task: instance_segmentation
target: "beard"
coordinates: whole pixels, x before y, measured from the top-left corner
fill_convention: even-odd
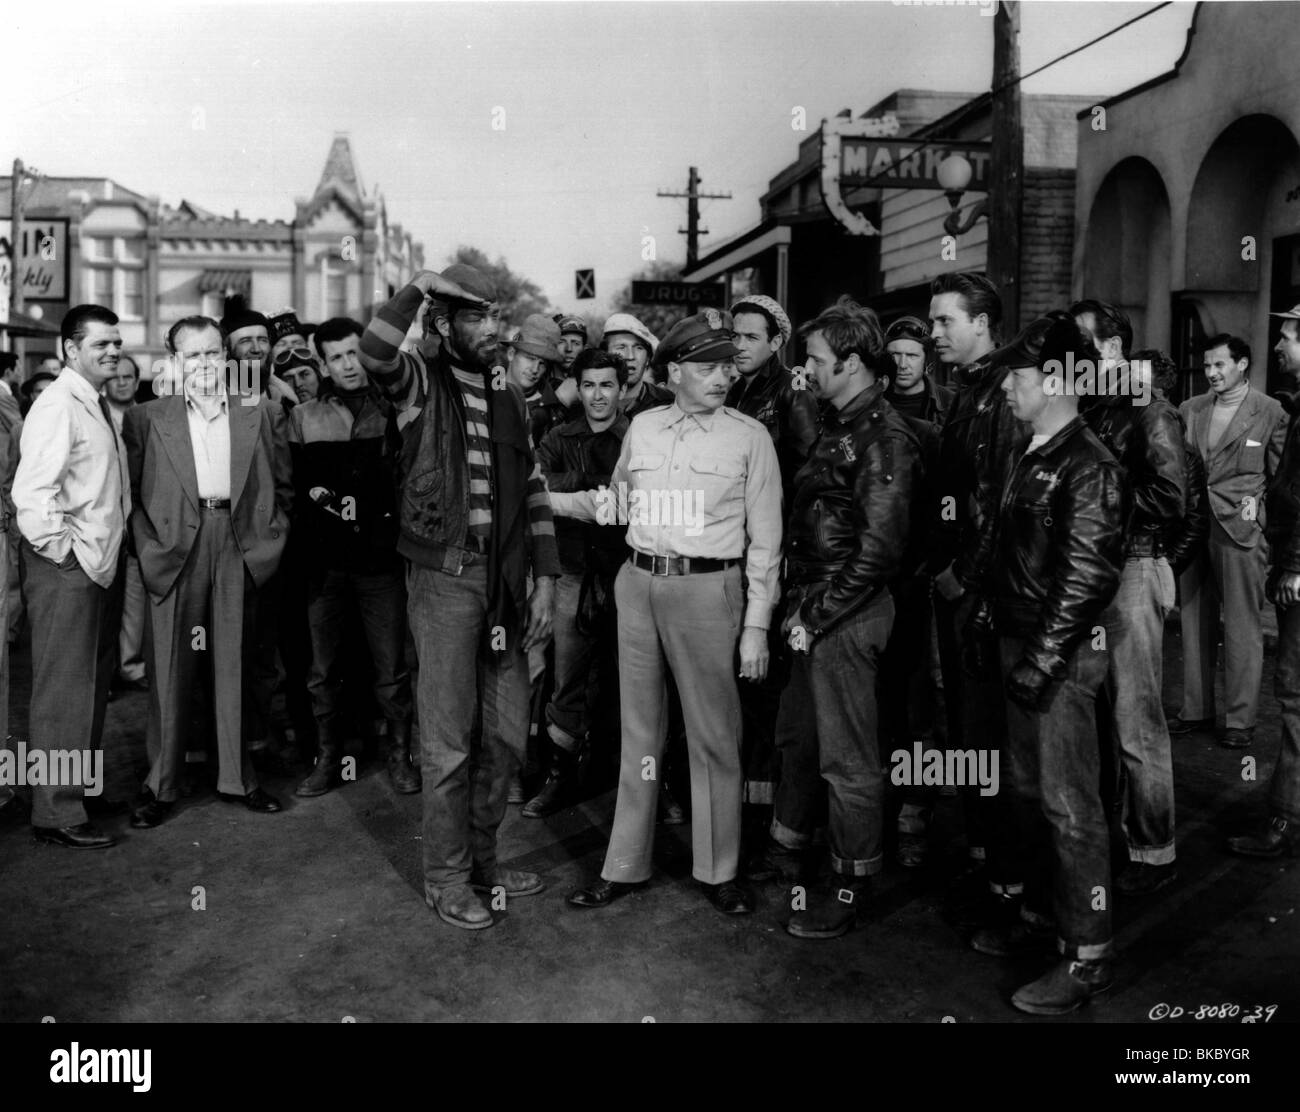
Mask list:
[[[462,330],[453,319],[449,335],[446,342],[450,354],[454,361],[469,369],[484,372],[489,371],[497,360],[497,345],[495,339],[481,348],[476,347],[473,336]]]

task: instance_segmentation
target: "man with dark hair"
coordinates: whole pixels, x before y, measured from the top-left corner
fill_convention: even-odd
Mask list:
[[[152,678],[147,742],[152,768],[130,823],[135,828],[154,828],[170,815],[179,791],[192,693],[202,670],[211,668],[219,766],[218,795],[259,814],[279,812],[280,802],[260,788],[244,742],[242,708],[253,656],[256,594],[277,570],[286,541],[292,498],[291,467],[281,408],[232,373],[221,331],[213,319],[188,317],[169,332],[168,342],[180,390],[128,412],[124,425],[135,513],[130,521],[143,579],[151,600],[147,663]]]
[[[371,383],[360,360],[361,325],[345,317],[323,321],[314,338],[328,377],[319,397],[293,408],[289,436],[293,457],[297,512],[293,530],[305,553],[306,602],[311,645],[310,689],[320,751],[314,769],[294,793],[302,798],[322,795],[338,785],[345,740],[343,706],[345,642],[350,614],[358,615],[372,664],[374,698],[387,722],[387,771],[393,788],[404,795],[421,790],[419,768],[411,760],[412,701],[410,679],[404,658],[406,597],[403,564],[397,552],[398,523],[395,491],[399,440],[389,403]]]
[[[144,691],[148,689],[147,672],[144,656],[144,636],[147,617],[147,598],[137,558],[130,552],[127,545],[124,590],[118,642],[119,648],[116,670],[110,694],[116,689]],[[120,357],[117,374],[102,388],[117,435],[121,438],[126,414],[135,404],[140,375],[140,370],[134,359],[124,353]]]
[[[1282,395],[1291,417],[1284,449],[1268,497],[1267,529],[1273,565],[1266,587],[1267,597],[1276,604],[1278,632],[1274,689],[1281,713],[1281,732],[1277,760],[1269,783],[1266,816],[1257,822],[1254,830],[1228,838],[1227,847],[1234,854],[1258,858],[1273,858],[1300,852],[1300,422],[1295,419],[1297,395]],[[1281,334],[1274,349],[1280,370],[1293,384],[1300,383],[1300,304],[1285,312],[1269,314],[1281,320]]]
[[[824,783],[829,805],[828,836],[832,876],[829,889],[794,911],[786,930],[797,938],[828,939],[847,933],[858,919],[872,876],[882,871],[884,790],[878,733],[877,666],[895,617],[889,583],[899,571],[909,533],[914,488],[923,475],[920,445],[914,433],[883,398],[885,384],[876,373],[883,365],[884,338],[875,313],[843,297],[800,330],[806,344],[809,382],[823,406],[823,424],[808,460],[795,476],[787,540],[788,581],[782,633],[788,637],[794,661],[789,684],[781,697],[777,739],[782,761],[771,832],[773,853],[802,854],[811,844],[817,798]]]
[[[102,792],[102,728],[115,658],[122,584],[121,550],[131,503],[125,457],[100,388],[117,373],[122,345],[117,316],[101,305],[78,305],[69,310],[61,322],[60,347],[66,364],[54,383],[36,400],[25,421],[12,495],[22,536],[21,576],[32,627],[32,690],[29,749],[50,756],[55,749],[82,753],[81,768],[95,767],[90,786],[77,776],[77,782],[33,786],[32,821],[37,839],[70,848],[94,849],[112,846],[116,840],[91,823],[84,801],[96,775]]]
[[[594,524],[565,517],[554,506],[557,543],[562,571],[556,587],[554,691],[545,712],[552,746],[547,778],[538,794],[526,804],[521,814],[532,818],[545,817],[570,801],[588,754],[597,706],[591,697],[593,677],[597,678],[596,693],[605,704],[617,706],[617,629],[613,604],[614,578],[628,555],[624,529],[616,523]],[[538,457],[551,494],[590,490],[608,485],[630,422],[619,409],[619,399],[627,380],[627,366],[621,357],[596,349],[585,349],[575,360],[571,371],[578,384],[583,415],[546,433],[538,449]]]
[[[920,441],[925,477],[914,486],[914,513],[900,572],[891,585],[896,617],[880,665],[880,732],[894,752],[898,747],[909,753],[915,743],[932,744],[936,685],[932,669],[933,637],[932,579],[926,570],[934,504],[932,485],[938,468],[940,431],[954,392],[933,382],[930,369],[934,348],[928,324],[907,315],[891,323],[885,334],[885,352],[892,365],[885,397],[909,425]],[[937,787],[913,784],[903,787],[898,818],[897,860],[903,867],[916,868],[925,864],[929,847],[927,833]],[[947,734],[940,722],[940,739]]]
[[[399,508],[399,552],[408,559],[408,611],[419,662],[418,714],[421,730],[424,813],[422,845],[426,901],[446,923],[469,930],[491,928],[494,920],[475,888],[509,898],[539,893],[544,884],[536,874],[506,868],[497,861],[497,830],[505,813],[508,777],[520,764],[527,738],[529,698],[527,651],[550,638],[559,561],[548,494],[529,439],[523,394],[509,382],[492,389],[500,314],[494,283],[474,267],[456,263],[440,275],[424,270],[377,312],[362,337],[362,365],[396,406],[404,442]],[[430,358],[400,349],[424,299],[432,298],[426,317],[443,342]],[[526,598],[526,583],[531,570],[534,589]]]
[[[673,404],[641,413],[631,423],[611,479],[610,497],[597,504],[587,492],[551,497],[583,505],[585,520],[628,522],[627,540],[634,553],[616,579],[622,734],[619,787],[612,833],[599,880],[571,892],[567,902],[582,909],[603,907],[649,880],[652,867],[653,833],[667,729],[668,673],[677,678],[691,768],[693,872],[716,909],[730,916],[752,912],[751,898],[738,883],[742,784],[740,706],[734,678],[737,656],[741,678],[761,682],[768,669],[768,629],[778,586],[781,535],[780,474],[770,436],[761,425],[724,405],[735,349],[722,314],[711,309],[677,324],[657,350],[676,387]],[[748,598],[742,593],[742,560],[747,574]]]
[[[1001,302],[994,285],[981,273],[960,272],[941,275],[932,282],[929,314],[937,359],[951,369],[955,393],[941,432],[938,471],[930,485],[935,501],[931,522],[932,552],[926,569],[935,579],[934,605],[943,681],[948,747],[997,751],[1006,728],[1001,682],[995,667],[984,668],[976,675],[966,675],[962,663],[963,634],[975,606],[971,589],[985,571],[974,562],[982,523],[997,511],[1007,462],[1023,428],[1008,406],[1001,385],[1005,375],[987,365],[1001,321]],[[1004,801],[997,796],[985,797],[969,786],[961,790],[970,856],[980,864],[996,909],[1006,911],[1020,895],[1022,886],[1013,861],[1011,818]],[[996,644],[989,634],[976,634],[986,660],[996,659]]]
[[[1020,920],[980,929],[971,940],[976,951],[1004,958],[1051,951],[1054,936],[1063,959],[1046,974],[1016,991],[1011,1004],[1027,1013],[1054,1015],[1072,1011],[1110,985],[1112,955],[1110,850],[1107,817],[1100,790],[1100,757],[1095,724],[1095,697],[1107,671],[1107,651],[1092,631],[1116,592],[1122,560],[1124,497],[1122,468],[1080,418],[1078,393],[1063,388],[1063,366],[1098,362],[1097,350],[1068,313],[1056,311],[1033,322],[989,360],[1013,412],[1031,428],[1011,453],[1002,498],[982,527],[978,565],[984,570],[975,625],[996,633],[1006,694],[1008,782],[1028,856]]]
[[[738,376],[728,392],[726,405],[762,423],[772,438],[781,473],[784,508],[789,506],[795,472],[804,464],[817,435],[819,408],[802,372],[797,379],[781,358],[792,338],[792,325],[786,312],[776,300],[761,294],[750,294],[732,305],[732,341],[738,351],[735,361]],[[739,683],[743,723],[744,810],[743,835],[747,854],[767,841],[780,764],[774,737],[781,692],[788,678],[779,620],[769,628],[769,654],[772,663],[762,683]],[[766,879],[761,857],[750,861],[747,874],[753,879]]]
[[[630,421],[642,412],[671,403],[672,392],[655,383],[647,372],[658,348],[658,339],[637,317],[628,313],[614,313],[606,320],[600,346],[607,352],[623,359],[627,368],[627,380],[620,403],[621,410]]]
[[[1204,461],[1212,517],[1205,549],[1180,578],[1185,691],[1180,714],[1168,724],[1172,736],[1215,727],[1214,689],[1220,608],[1223,616],[1225,727],[1219,743],[1233,749],[1247,748],[1253,739],[1261,681],[1263,654],[1262,613],[1267,566],[1265,495],[1277,474],[1287,431],[1287,415],[1280,403],[1249,383],[1250,346],[1237,337],[1220,333],[1206,342],[1203,364],[1210,389],[1180,406],[1188,443]]]
[[[1129,896],[1152,893],[1175,879],[1174,786],[1170,740],[1162,702],[1164,620],[1175,603],[1175,579],[1165,554],[1165,538],[1179,527],[1189,497],[1182,423],[1172,403],[1152,393],[1150,380],[1141,378],[1142,369],[1128,361],[1132,329],[1126,314],[1106,302],[1085,299],[1069,308],[1075,323],[1091,337],[1101,359],[1093,370],[1098,393],[1084,414],[1087,425],[1121,464],[1129,497],[1124,530],[1124,557],[1118,592],[1102,616],[1109,652],[1107,680],[1109,730],[1126,773],[1121,815],[1131,864],[1115,878],[1116,888]]]

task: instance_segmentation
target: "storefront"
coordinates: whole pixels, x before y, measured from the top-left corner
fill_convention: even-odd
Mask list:
[[[1183,54],[1171,72],[1079,113],[1075,254],[1073,268],[1073,292],[1116,302],[1133,318],[1137,345],[1168,350],[1180,369],[1180,397],[1205,390],[1200,361],[1205,338],[1223,331],[1244,337],[1253,347],[1256,385],[1277,388],[1270,351],[1279,333],[1267,313],[1300,303],[1300,25],[1284,5],[1203,3],[1196,8]]]

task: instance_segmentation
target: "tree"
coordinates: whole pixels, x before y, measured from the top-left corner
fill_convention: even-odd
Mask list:
[[[661,340],[665,337],[674,325],[695,311],[687,305],[639,304],[633,302],[631,281],[612,300],[613,312],[628,312],[635,316]],[[664,281],[682,281],[682,264],[655,260],[634,275],[633,280]]]
[[[498,292],[503,322],[518,325],[528,316],[535,313],[551,313],[550,303],[536,283],[511,271],[504,257],[499,256],[493,263],[481,249],[461,244],[449,258],[449,265],[460,264],[469,265],[482,272],[492,280]]]

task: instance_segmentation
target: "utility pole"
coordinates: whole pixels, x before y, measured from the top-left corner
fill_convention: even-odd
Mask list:
[[[679,228],[679,233],[687,236],[686,268],[690,269],[698,260],[698,236],[708,234],[708,230],[699,228],[699,199],[732,199],[731,193],[720,194],[700,193],[699,186],[702,180],[699,176],[697,167],[691,166],[689,170],[687,191],[685,193],[658,191],[657,197],[686,198],[688,202],[688,215],[687,228],[683,229]]]
[[[1020,327],[1020,278],[1024,151],[1020,85],[1018,36],[1020,23],[1019,0],[1003,0],[996,7],[993,26],[994,40],[989,197],[989,229],[987,251],[987,274],[1002,296],[1004,341],[1013,337]]]

